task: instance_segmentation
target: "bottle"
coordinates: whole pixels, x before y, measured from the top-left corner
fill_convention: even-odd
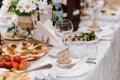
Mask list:
[[[55,25],[55,24],[58,20],[62,20],[63,16],[63,11],[62,7],[60,3],[60,0],[54,0],[54,2],[52,12],[52,17],[53,25]]]

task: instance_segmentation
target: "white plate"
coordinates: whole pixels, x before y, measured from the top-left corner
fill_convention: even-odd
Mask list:
[[[86,44],[93,44],[97,42],[102,38],[100,37],[97,38],[97,39],[89,41],[77,41],[65,42],[68,44],[73,44],[77,45]]]
[[[22,56],[20,57],[25,58],[30,61],[31,60],[33,60],[38,59],[43,57],[48,53],[45,52],[43,53],[41,53],[37,55],[32,55],[35,57],[30,57],[31,55],[30,54],[25,56]],[[2,51],[6,53],[4,54],[8,54],[12,56],[18,55],[20,54],[15,54],[13,55],[9,54],[6,48],[1,48],[4,50]]]
[[[111,16],[113,15],[109,16],[111,15],[105,15],[100,12],[101,10],[105,10],[112,11],[108,9],[102,9],[98,12],[97,17],[99,19],[106,20],[115,21],[119,19],[120,13],[120,12],[116,11],[114,11],[115,15]]]
[[[77,69],[66,74],[60,75],[57,76],[61,77],[71,77],[82,76],[86,74],[89,70],[89,67],[87,63],[86,63],[82,65],[78,68]]]
[[[24,38],[8,38],[5,34],[4,32],[3,34],[2,34],[5,39],[8,40],[22,40]]]
[[[53,70],[54,72],[55,70],[56,76],[61,77],[72,77],[81,76],[85,74],[89,71],[89,66],[86,62],[87,58],[86,60],[83,60],[78,63],[70,69],[67,69],[55,66]]]
[[[102,37],[98,37],[97,39],[89,41],[86,41],[86,44],[93,44],[98,42],[101,38]]]
[[[99,28],[95,29],[88,27],[88,30],[98,32],[96,31],[101,31],[103,29]]]

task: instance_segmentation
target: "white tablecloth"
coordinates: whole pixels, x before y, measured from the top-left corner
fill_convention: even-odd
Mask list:
[[[110,36],[109,37],[108,39],[102,39],[97,43],[92,45],[96,45],[97,47],[97,53],[96,64],[90,63],[88,63],[89,67],[89,71],[85,74],[79,76],[71,77],[56,77],[56,79],[55,80],[118,80],[120,79],[120,73],[119,69],[120,63],[120,57],[119,59],[120,53],[119,55],[120,51],[120,37],[119,33],[120,35],[119,21],[113,22],[98,21],[98,22],[104,30],[100,33],[101,32],[97,32],[97,34],[102,34],[103,32],[106,36]],[[47,61],[49,62],[50,59],[50,62],[54,64],[56,59],[53,58],[49,56],[47,56],[48,61],[47,59],[46,61],[46,57],[42,62]],[[81,26],[79,30],[85,30],[85,26],[83,27]],[[113,33],[109,35],[106,34],[109,33],[110,30]],[[50,78],[47,80],[53,80],[55,79],[50,79]],[[40,77],[40,74],[37,74],[37,76],[39,75]],[[34,80],[38,80],[40,79],[36,79]],[[78,73],[80,73],[79,71]],[[114,37],[111,37],[112,36]]]

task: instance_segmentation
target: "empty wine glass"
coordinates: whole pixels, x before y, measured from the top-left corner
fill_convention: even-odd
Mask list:
[[[63,44],[64,42],[66,37],[67,37],[71,34],[73,30],[73,26],[72,22],[68,19],[63,19],[58,21],[57,21],[55,25],[55,31],[58,36],[61,37],[62,41],[63,39]]]

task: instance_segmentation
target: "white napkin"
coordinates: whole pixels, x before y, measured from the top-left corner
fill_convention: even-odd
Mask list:
[[[32,64],[30,67],[29,66],[27,70],[30,70],[47,64],[52,64],[53,66],[53,62],[46,56],[45,57],[40,59],[33,63]],[[35,78],[44,79],[48,77],[50,69],[45,69],[47,70],[40,70],[34,71],[29,74],[33,74],[32,73],[35,75],[31,75]]]
[[[57,36],[53,28],[51,20],[48,19],[43,25],[40,21],[39,21],[36,26],[36,29],[33,35],[34,38],[41,41],[46,42],[47,42],[48,39],[50,41],[48,42],[50,45],[57,46],[62,46],[63,44],[62,40]]]

